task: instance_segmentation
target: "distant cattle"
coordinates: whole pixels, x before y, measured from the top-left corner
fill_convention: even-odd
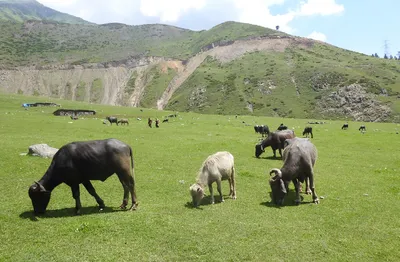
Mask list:
[[[312,127],[308,127],[310,126],[306,127],[305,127],[303,132],[303,136],[304,136],[308,137],[309,133],[311,136],[311,138],[313,138]]]
[[[106,118],[110,123],[112,126],[112,123],[116,123],[114,124],[118,125],[118,121],[117,117],[109,116],[106,117]]]
[[[256,133],[260,133],[263,137],[269,135],[270,131],[268,126],[266,125],[256,125],[255,124],[254,129]]]
[[[343,130],[347,130],[349,126],[348,125],[346,122],[345,125],[344,123],[341,129]]]
[[[288,129],[287,126],[283,125],[283,123],[281,123],[279,127],[278,126],[277,130],[282,131],[283,130],[287,130]]]
[[[161,122],[164,123],[169,122],[169,119],[165,119]]]
[[[155,124],[156,128],[159,128],[159,119],[156,119]]]
[[[361,125],[359,129],[359,131],[364,132],[366,131],[366,129],[365,125]]]
[[[125,125],[129,125],[129,123],[128,119],[121,119],[117,121],[117,124]]]
[[[152,127],[152,122],[153,122],[150,117],[149,119],[148,117],[148,125],[151,129]]]

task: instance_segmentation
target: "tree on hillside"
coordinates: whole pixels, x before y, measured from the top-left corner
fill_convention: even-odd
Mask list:
[[[384,59],[388,59],[388,57],[386,53],[384,56]]]
[[[375,57],[378,58],[379,58],[378,54],[376,53],[375,52]]]
[[[394,56],[390,55],[389,59],[393,59],[393,57]]]
[[[278,24],[276,27],[276,30],[280,30],[278,29],[280,28]]]

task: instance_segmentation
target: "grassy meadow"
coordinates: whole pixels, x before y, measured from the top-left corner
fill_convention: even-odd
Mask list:
[[[324,120],[327,124],[313,125],[314,136],[312,140],[318,149],[319,157],[316,164],[316,192],[321,198],[319,205],[311,204],[311,196],[304,195],[304,202],[298,206],[293,205],[294,193],[293,184],[283,207],[276,207],[270,203],[269,169],[282,166],[282,159],[273,159],[270,147],[259,159],[254,157],[254,146],[260,138],[253,130],[253,124],[267,124],[274,130],[281,122],[294,129],[299,137],[307,121],[321,120],[240,116],[204,115],[192,113],[180,113],[168,123],[162,123],[159,129],[147,127],[147,117],[162,118],[172,112],[123,107],[116,107],[17,95],[0,94],[0,182],[1,186],[0,235],[1,248],[0,261],[399,261],[400,221],[397,216],[400,212],[400,161],[399,156],[400,134],[395,134],[400,125],[391,123],[350,123],[347,131],[340,130],[343,121]],[[63,184],[54,189],[46,215],[34,218],[27,190],[34,180],[40,180],[52,160],[23,155],[31,144],[44,143],[57,148],[69,142],[116,137],[131,145],[134,153],[136,185],[139,207],[133,212],[118,210],[124,192],[116,175],[103,182],[94,181],[93,185],[108,207],[102,212],[98,212],[94,198],[81,186],[82,215],[74,216],[74,201],[69,187]],[[208,155],[223,150],[230,151],[235,157],[237,192],[237,200],[226,199],[225,203],[208,204],[206,199],[199,209],[191,208],[189,186],[195,181],[198,169]],[[63,108],[95,109],[98,115],[71,122],[70,117],[52,116],[53,108],[40,107],[23,110],[21,103],[42,101],[61,103]],[[129,118],[130,126],[108,126],[101,123],[107,114]],[[229,194],[228,181],[223,181],[222,188],[224,195]],[[360,124],[366,124],[367,131],[364,135],[357,131]]]

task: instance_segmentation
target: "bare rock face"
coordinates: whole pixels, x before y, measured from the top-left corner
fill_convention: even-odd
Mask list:
[[[342,87],[337,91],[330,94],[319,102],[319,107],[324,114],[331,115],[335,115],[350,116],[355,121],[378,122],[382,122],[388,119],[392,112],[390,108],[376,99],[376,95],[366,92],[365,88],[358,84],[353,84],[351,85]]]
[[[45,158],[51,158],[55,155],[58,150],[59,149],[51,147],[46,144],[36,144],[29,146],[29,148],[28,155],[37,156],[39,156]]]

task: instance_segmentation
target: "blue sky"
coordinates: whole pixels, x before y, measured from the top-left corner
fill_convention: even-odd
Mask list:
[[[339,47],[370,55],[374,52],[383,57],[386,41],[390,54],[395,55],[400,51],[400,35],[399,30],[400,14],[400,1],[396,0],[257,0],[112,0],[37,0],[42,4],[62,12],[77,16],[89,21],[100,24],[116,22],[134,25],[153,23],[159,23],[173,25],[194,30],[208,29],[220,23],[227,21],[236,21],[260,25],[265,27],[274,28],[279,24],[280,30],[297,36],[308,37],[323,41]]]

